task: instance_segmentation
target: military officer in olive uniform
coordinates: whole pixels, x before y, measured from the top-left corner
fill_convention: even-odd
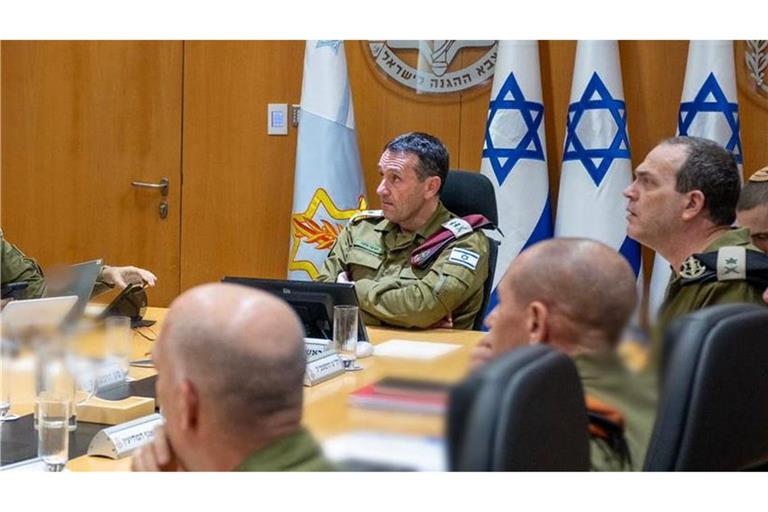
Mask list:
[[[303,328],[295,312],[282,300],[262,291],[240,285],[213,283],[194,287],[173,300],[152,354],[158,374],[156,394],[166,422],[157,429],[154,439],[134,454],[132,466],[133,471],[331,471],[335,469],[309,431],[302,426],[303,382],[306,363]]]
[[[0,228],[0,274],[3,287],[11,283],[26,283],[26,288],[16,291],[13,296],[19,299],[41,298],[45,293],[46,287],[43,271],[34,259],[27,256],[14,245],[6,240]],[[153,273],[143,269],[131,266],[116,267],[104,265],[101,270],[93,291],[94,296],[104,292],[114,287],[124,288],[130,282],[145,282],[151,286],[155,285],[156,277]]]
[[[764,252],[768,253],[768,166],[755,172],[743,186],[736,209],[738,225],[749,229],[753,244]]]
[[[436,326],[470,329],[481,308],[484,283],[488,275],[488,240],[480,229],[491,225],[480,215],[458,218],[445,208],[439,198],[449,167],[449,155],[443,144],[431,135],[416,132],[401,135],[388,143],[379,162],[380,183],[377,190],[383,210],[363,212],[352,218],[340,235],[323,265],[319,279],[328,282],[354,282],[357,296],[367,324],[425,328]]]
[[[615,350],[622,332],[635,306],[636,300],[634,273],[626,260],[613,249],[592,239],[560,238],[541,242],[522,252],[512,263],[497,287],[498,304],[485,320],[490,330],[472,352],[472,365],[475,369],[507,352],[529,344],[545,344],[571,357],[575,364],[584,389],[589,418],[590,459],[592,469],[598,471],[641,470],[655,417],[657,398],[656,387],[648,376],[635,374],[626,368]]]
[[[675,137],[663,141],[653,149],[635,171],[636,179],[623,193],[628,199],[628,235],[643,244],[654,249],[670,263],[673,273],[658,315],[650,357],[650,369],[657,369],[662,351],[661,345],[665,330],[672,320],[687,313],[712,305],[739,302],[764,304],[761,296],[766,287],[754,279],[759,271],[754,264],[763,256],[751,242],[748,229],[732,229],[740,187],[739,173],[734,157],[721,146],[710,140],[694,137]]]

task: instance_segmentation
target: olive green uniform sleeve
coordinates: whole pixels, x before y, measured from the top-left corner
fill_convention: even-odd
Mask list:
[[[352,246],[352,240],[348,225],[341,232],[325,261],[324,262],[317,280],[323,282],[336,282],[338,275],[343,271],[347,271],[347,255],[349,250]]]
[[[370,315],[390,325],[409,327],[426,328],[436,323],[447,316],[466,301],[482,287],[488,274],[488,241],[484,234],[475,232],[444,248],[430,267],[428,272],[419,279],[410,266],[403,267],[397,276],[387,277],[376,280],[368,279],[360,279],[355,282],[356,291],[361,309]],[[454,248],[469,250],[478,255],[477,265],[473,268],[452,261],[451,256]]]
[[[24,255],[16,246],[5,240],[0,230],[0,240],[2,244],[2,262],[1,275],[2,285],[18,282],[27,282],[29,287],[16,293],[16,297],[23,299],[29,299],[42,297],[45,291],[45,283],[42,270],[35,260]]]

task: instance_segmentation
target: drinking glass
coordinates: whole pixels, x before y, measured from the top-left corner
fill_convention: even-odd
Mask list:
[[[10,374],[8,361],[3,358],[0,362],[0,424],[9,413],[11,405],[10,388]]]
[[[339,305],[334,307],[334,320],[333,337],[335,350],[341,357],[346,370],[353,371],[362,369],[357,362],[358,322],[358,307],[349,305]]]
[[[125,376],[128,377],[129,363],[131,352],[131,344],[133,337],[130,318],[125,316],[110,316],[105,319],[105,336],[107,361],[113,361],[118,363]]]
[[[45,392],[38,397],[39,426],[38,431],[38,455],[43,461],[47,471],[54,472],[62,471],[68,459],[69,451],[69,438],[68,419],[70,415],[71,397]]]

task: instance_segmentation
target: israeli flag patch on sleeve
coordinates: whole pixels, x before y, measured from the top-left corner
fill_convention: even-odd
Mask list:
[[[448,258],[448,262],[463,266],[471,270],[475,270],[479,261],[480,255],[477,253],[467,249],[459,248],[453,248]]]

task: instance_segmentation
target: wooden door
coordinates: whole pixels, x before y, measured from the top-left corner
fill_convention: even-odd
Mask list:
[[[165,305],[179,293],[179,259],[183,42],[117,41],[98,42],[68,41],[4,41],[2,47],[2,225],[7,237],[46,267],[57,263],[71,263],[99,257],[111,265],[136,265],[150,269],[159,277],[158,286],[149,292],[150,305]],[[164,220],[158,215],[162,197],[159,191],[133,188],[131,181],[159,182],[162,177],[169,177],[168,214]]]

